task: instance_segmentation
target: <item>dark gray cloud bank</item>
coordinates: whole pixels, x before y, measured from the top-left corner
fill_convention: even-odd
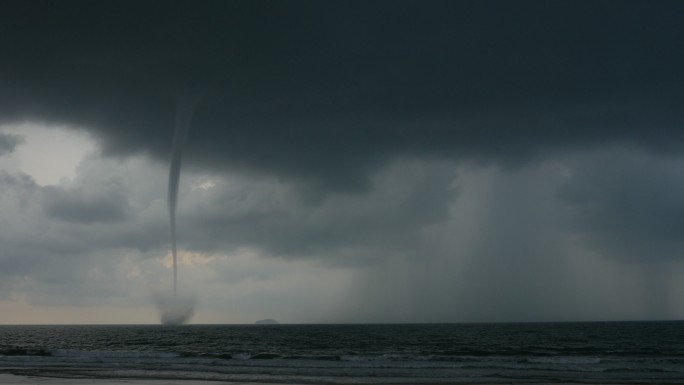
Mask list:
[[[18,252],[1,257],[3,275],[32,266],[24,250],[45,247],[44,254],[86,258],[101,247],[134,249],[146,254],[167,248],[164,205],[154,194],[151,179],[135,173],[133,189],[104,160],[142,154],[164,164],[170,155],[176,96],[204,94],[195,112],[184,158],[185,171],[217,176],[214,188],[182,190],[177,231],[183,248],[206,253],[229,252],[252,246],[269,256],[313,260],[335,268],[364,267],[347,304],[341,304],[337,319],[429,321],[671,317],[674,306],[666,294],[673,277],[662,273],[684,253],[683,142],[684,52],[679,46],[684,39],[684,3],[677,1],[342,1],[215,1],[193,2],[141,1],[5,1],[0,12],[0,122],[7,124],[28,120],[77,127],[93,133],[103,147],[103,158],[93,159],[70,184],[42,187],[19,175],[3,174],[5,195],[35,202],[25,205],[56,224],[52,233],[20,232],[4,235]],[[639,289],[603,271],[589,256],[641,270]],[[637,298],[638,307],[603,308],[590,290],[610,291]],[[18,137],[0,134],[0,155],[11,153],[21,143]],[[602,299],[609,303],[619,294],[606,294]],[[583,273],[592,284],[582,286]]]
[[[3,61],[0,78],[3,121],[34,118],[85,126],[97,131],[113,154],[147,150],[158,157],[168,157],[175,93],[203,90],[208,96],[196,112],[188,160],[204,166],[242,168],[321,183],[328,189],[349,190],[363,188],[369,170],[391,157],[403,154],[516,162],[531,158],[543,150],[618,141],[634,142],[652,149],[677,151],[680,134],[684,54],[676,47],[683,34],[679,23],[684,7],[678,2],[571,1],[547,2],[466,1],[330,2],[227,1],[187,2],[59,2],[24,1],[3,3],[2,32]]]

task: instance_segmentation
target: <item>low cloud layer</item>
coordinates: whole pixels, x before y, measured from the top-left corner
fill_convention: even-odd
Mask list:
[[[12,153],[17,145],[23,142],[23,138],[20,136],[2,133],[0,133],[0,156],[7,154]]]
[[[573,174],[561,191],[563,198],[573,209],[574,222],[579,233],[597,250],[612,257],[635,262],[662,262],[681,258],[684,244],[684,228],[681,223],[684,213],[684,199],[681,194],[684,171],[681,157],[658,157],[633,149],[618,148],[606,151],[590,153],[578,158],[574,165]]]
[[[181,291],[197,292],[197,322],[244,322],[263,314],[292,322],[412,322],[671,318],[684,313],[674,301],[682,249],[672,226],[669,233],[651,231],[653,224],[667,225],[652,214],[658,207],[675,205],[665,198],[680,196],[670,174],[680,168],[681,158],[659,157],[631,148],[611,148],[580,154],[515,171],[438,161],[402,160],[375,173],[367,194],[333,194],[319,200],[303,198],[295,185],[269,177],[228,174],[186,173],[181,185],[178,211]],[[77,177],[54,186],[38,186],[29,175],[3,173],[2,209],[7,219],[2,226],[2,291],[8,299],[20,299],[32,306],[114,306],[151,311],[143,322],[157,322],[153,299],[171,289],[168,223],[165,196],[166,166],[141,157],[122,161],[90,156],[81,164]],[[75,221],[73,216],[56,216],[45,210],[53,191],[68,191],[76,196],[92,196],[111,180],[127,188],[121,190],[122,215],[113,220],[110,213],[94,210],[103,217]],[[619,200],[613,185],[630,186],[635,175],[651,176],[652,184],[641,193],[653,199],[650,203]],[[592,215],[597,210],[617,210],[616,219],[607,224],[608,214]],[[658,179],[669,186],[669,190],[659,189]]]

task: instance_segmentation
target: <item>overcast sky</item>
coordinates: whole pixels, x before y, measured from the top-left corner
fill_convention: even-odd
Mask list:
[[[177,111],[196,105],[184,149],[177,212],[180,293],[197,299],[195,323],[250,323],[266,317],[285,322],[435,322],[672,319],[684,318],[684,109],[684,1],[177,1],[21,1],[2,1],[0,9],[0,323],[155,323],[160,320],[154,302],[172,288],[167,181]]]

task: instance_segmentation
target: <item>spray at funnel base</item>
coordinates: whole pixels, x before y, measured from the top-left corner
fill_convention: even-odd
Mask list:
[[[191,297],[189,298],[179,298],[175,293],[174,297],[159,295],[156,299],[157,306],[159,310],[162,324],[170,326],[182,325],[189,321],[194,312],[195,304],[195,299]]]

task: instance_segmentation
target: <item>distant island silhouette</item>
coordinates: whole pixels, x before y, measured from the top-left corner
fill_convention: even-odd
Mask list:
[[[279,324],[278,321],[268,318],[270,319],[265,319],[256,321],[255,324],[262,324],[260,325],[267,324]]]

